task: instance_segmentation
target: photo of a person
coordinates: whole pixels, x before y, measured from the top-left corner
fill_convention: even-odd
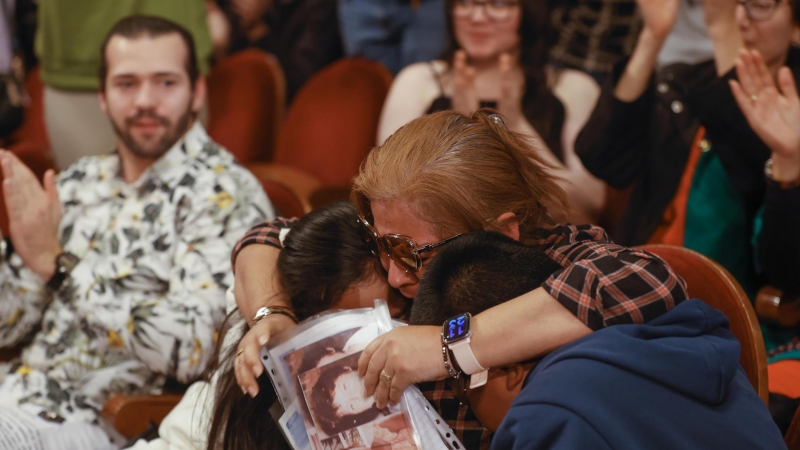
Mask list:
[[[329,364],[301,374],[300,380],[306,400],[314,423],[318,431],[328,436],[332,436],[345,431],[373,421],[387,414],[389,410],[380,410],[375,406],[373,398],[365,396],[363,380],[358,376],[358,360],[360,352],[339,359]]]

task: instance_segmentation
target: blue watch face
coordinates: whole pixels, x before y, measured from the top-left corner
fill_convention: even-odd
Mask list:
[[[456,340],[467,335],[469,331],[469,317],[467,314],[463,314],[450,319],[447,321],[446,326],[445,337],[447,341],[451,341]]]

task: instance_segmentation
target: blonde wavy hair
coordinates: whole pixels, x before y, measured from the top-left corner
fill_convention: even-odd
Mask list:
[[[539,156],[546,149],[540,140],[527,138],[509,131],[492,111],[481,110],[469,116],[451,111],[444,111],[420,117],[399,129],[382,145],[372,150],[354,181],[352,198],[363,217],[371,217],[370,203],[376,201],[403,201],[412,207],[421,219],[429,223],[434,233],[443,238],[459,233],[483,230],[502,231],[513,219],[519,222],[521,238],[528,237],[537,229],[563,217],[567,208],[567,195],[558,182],[562,180],[554,173],[556,168]],[[496,220],[509,210],[516,216],[500,223]]]

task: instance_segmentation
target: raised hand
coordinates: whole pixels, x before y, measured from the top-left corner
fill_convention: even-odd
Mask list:
[[[453,64],[454,90],[451,101],[451,105],[452,109],[468,116],[479,108],[479,101],[474,84],[476,73],[475,67],[469,66],[467,59],[467,53],[463,50],[458,50],[455,54]]]
[[[637,0],[637,4],[640,10],[643,20],[644,26],[643,31],[648,31],[654,37],[660,40],[665,39],[672,29],[678,14],[679,4],[679,0]]]
[[[772,151],[774,176],[780,180],[791,181],[800,177],[800,103],[794,78],[790,70],[785,66],[778,71],[778,87],[774,81],[772,76],[758,51],[742,49],[736,68],[739,81],[731,80],[730,83],[733,94],[739,106],[751,127]]]
[[[44,188],[39,182],[34,173],[11,152],[0,150],[0,167],[4,176],[3,185],[3,192],[9,220],[10,237],[15,251],[21,258],[24,264],[47,282],[55,271],[55,258],[63,251],[57,234],[62,215],[62,210],[55,184],[55,172],[49,169],[44,176]]]

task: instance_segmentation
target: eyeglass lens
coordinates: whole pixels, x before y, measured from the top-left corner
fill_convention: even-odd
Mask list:
[[[512,8],[519,3],[506,0],[487,0],[483,1],[471,0],[457,0],[454,7],[454,14],[460,17],[468,17],[472,15],[476,7],[483,6],[485,14],[490,18],[496,20],[503,20],[509,17]]]
[[[771,18],[780,2],[776,0],[745,0],[740,3],[742,3],[749,17],[753,20],[759,21],[768,20]]]

